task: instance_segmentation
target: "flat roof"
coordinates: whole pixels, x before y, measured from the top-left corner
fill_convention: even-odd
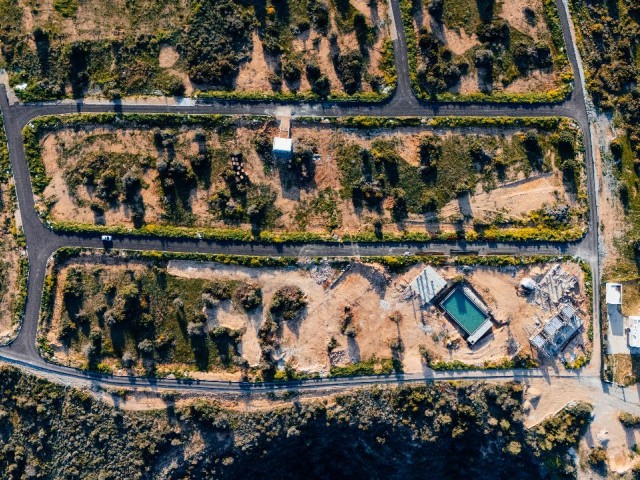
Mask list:
[[[554,337],[559,330],[564,326],[563,322],[557,317],[552,317],[546,324],[543,329],[545,336],[550,339]]]
[[[453,289],[441,303],[441,306],[454,321],[461,326],[466,333],[471,336],[482,330],[486,333],[486,322],[489,322],[490,329],[491,323],[488,317],[484,312],[470,297],[466,292],[464,288],[458,286]]]
[[[576,312],[575,308],[569,305],[565,305],[561,310],[561,316],[563,316],[566,321],[571,321],[576,314]]]
[[[445,279],[434,270],[431,266],[427,266],[414,280],[410,285],[410,288],[419,295],[422,305],[429,303],[439,293],[446,287],[447,283]]]
[[[536,347],[539,349],[543,349],[546,344],[546,341],[544,337],[540,334],[536,334],[536,335],[530,338],[531,343]]]
[[[273,142],[273,151],[289,152],[293,151],[292,150],[292,139],[279,137],[274,137]]]
[[[628,341],[629,347],[636,348],[640,348],[640,317],[636,316],[629,317],[630,324]]]
[[[622,301],[622,285],[617,283],[606,283],[606,303],[610,305],[621,305]]]

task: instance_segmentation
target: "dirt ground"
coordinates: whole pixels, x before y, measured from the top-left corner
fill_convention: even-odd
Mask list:
[[[602,260],[602,268],[605,278],[611,277],[622,280],[615,271],[619,268],[619,264],[622,259],[617,244],[628,234],[630,227],[625,220],[624,208],[620,199],[619,190],[620,186],[615,177],[614,168],[611,158],[602,155],[602,151],[610,152],[610,143],[620,133],[614,125],[613,119],[608,115],[602,113],[597,116],[597,121],[592,124],[592,134],[595,146],[595,158],[596,176],[599,180],[598,191],[598,201],[600,232],[600,247],[603,251]]]
[[[15,228],[15,218],[14,203],[10,196],[10,185],[0,183],[0,304],[0,344],[4,343],[16,335],[19,325],[12,323],[18,290],[20,250],[12,232]]]
[[[331,126],[294,124],[291,133],[294,145],[306,144],[315,146],[319,158],[314,163],[315,171],[311,188],[301,188],[287,184],[272,170],[267,170],[252,145],[258,130],[239,127],[231,140],[213,133],[208,134],[207,148],[221,157],[213,167],[211,186],[207,190],[201,186],[192,191],[189,199],[195,227],[225,227],[223,221],[214,218],[209,210],[209,201],[212,193],[224,187],[225,183],[219,174],[226,166],[225,157],[231,149],[242,152],[246,171],[253,184],[267,184],[276,194],[275,206],[282,214],[270,231],[305,231],[323,234],[329,230],[328,219],[312,212],[307,225],[299,225],[295,218],[302,204],[313,202],[321,191],[328,189],[340,192],[341,188],[337,154],[342,146],[354,144],[369,149],[375,139],[394,141],[398,154],[412,166],[420,166],[418,154],[421,138],[431,130],[424,128],[405,128],[394,130],[357,130],[337,129]],[[479,184],[466,207],[458,199],[445,206],[437,219],[425,220],[425,215],[410,213],[405,222],[395,223],[388,208],[379,212],[367,209],[357,209],[351,201],[336,197],[339,225],[331,227],[336,235],[353,234],[368,230],[375,218],[383,218],[386,232],[397,234],[404,230],[435,233],[459,228],[456,222],[461,216],[490,221],[498,215],[505,221],[526,220],[528,214],[547,205],[565,203],[573,208],[579,205],[575,197],[568,194],[558,171],[554,169],[552,174],[524,172],[518,164],[507,169],[505,177],[490,191]],[[140,129],[115,130],[106,126],[87,130],[62,129],[47,135],[42,140],[42,156],[50,182],[42,197],[54,220],[93,224],[97,221],[91,207],[92,193],[86,186],[79,186],[77,198],[70,196],[64,177],[82,159],[97,152],[158,156],[151,131]],[[141,193],[145,207],[144,220],[147,224],[162,223],[161,193],[156,168],[145,171],[145,184]],[[188,163],[186,157],[197,152],[193,131],[182,130],[177,133],[177,159]],[[106,210],[102,221],[107,225],[133,225],[129,209],[120,203]],[[485,140],[507,142],[522,132],[513,130],[500,133],[479,129],[460,129],[455,135],[486,135]],[[443,139],[454,136],[453,131],[439,130],[434,133]],[[261,129],[271,136],[276,134],[278,128],[272,124]],[[553,165],[553,153],[545,152],[546,163]],[[172,61],[171,53],[167,53],[167,62]]]
[[[482,187],[477,187],[475,194],[470,197],[468,206],[458,200],[452,201],[441,210],[440,214],[442,218],[456,217],[460,215],[471,216],[475,219],[485,222],[491,222],[497,215],[501,215],[513,218],[525,218],[529,212],[539,209],[543,205],[559,202],[571,205],[576,202],[567,192],[562,180],[562,174],[557,172],[534,175],[527,178],[504,184],[494,190],[482,191]]]
[[[104,40],[121,38],[125,35],[134,32],[138,34],[153,34],[160,30],[167,30],[172,28],[188,14],[190,4],[189,0],[180,0],[155,4],[156,9],[150,7],[145,11],[154,13],[146,14],[143,8],[140,15],[124,15],[126,0],[112,0],[108,2],[101,0],[86,0],[79,2],[75,19],[65,18],[56,12],[53,6],[54,0],[47,0],[35,2],[28,0],[17,0],[23,11],[24,31],[32,32],[36,27],[48,27],[71,42],[86,40]],[[158,11],[157,5],[162,5]]]

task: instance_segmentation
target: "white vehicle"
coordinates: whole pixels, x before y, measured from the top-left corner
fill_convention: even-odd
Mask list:
[[[112,242],[112,236],[110,235],[103,235],[102,234],[101,239],[104,243]]]

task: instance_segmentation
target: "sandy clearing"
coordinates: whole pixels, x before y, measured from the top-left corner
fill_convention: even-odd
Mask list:
[[[165,45],[161,48],[159,56],[159,66],[162,68],[170,68],[174,66],[178,60],[180,56],[176,49],[174,47]]]
[[[469,207],[462,213],[459,199],[451,201],[440,212],[442,218],[452,217],[462,214],[470,216],[477,220],[490,222],[498,215],[511,219],[524,219],[528,213],[541,208],[545,205],[560,203],[573,204],[566,192],[559,172],[552,173],[536,175],[528,178],[500,186],[487,192],[482,191],[482,187],[478,186],[475,193],[469,200]]]
[[[558,87],[559,83],[559,75],[555,72],[547,72],[539,70],[534,70],[524,77],[518,78],[503,89],[504,92],[513,93],[528,93],[534,91],[544,92]]]
[[[534,38],[536,41],[541,39],[550,40],[550,33],[545,19],[541,0],[509,0],[501,3],[501,10],[498,16],[508,21],[510,25],[521,32]],[[533,10],[536,16],[536,22],[533,26],[527,22],[524,11],[527,7]]]

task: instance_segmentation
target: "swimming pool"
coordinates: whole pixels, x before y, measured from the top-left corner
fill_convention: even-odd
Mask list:
[[[440,303],[442,307],[449,315],[449,316],[465,330],[468,335],[472,335],[475,332],[487,321],[488,317],[465,293],[462,287],[458,286]]]

